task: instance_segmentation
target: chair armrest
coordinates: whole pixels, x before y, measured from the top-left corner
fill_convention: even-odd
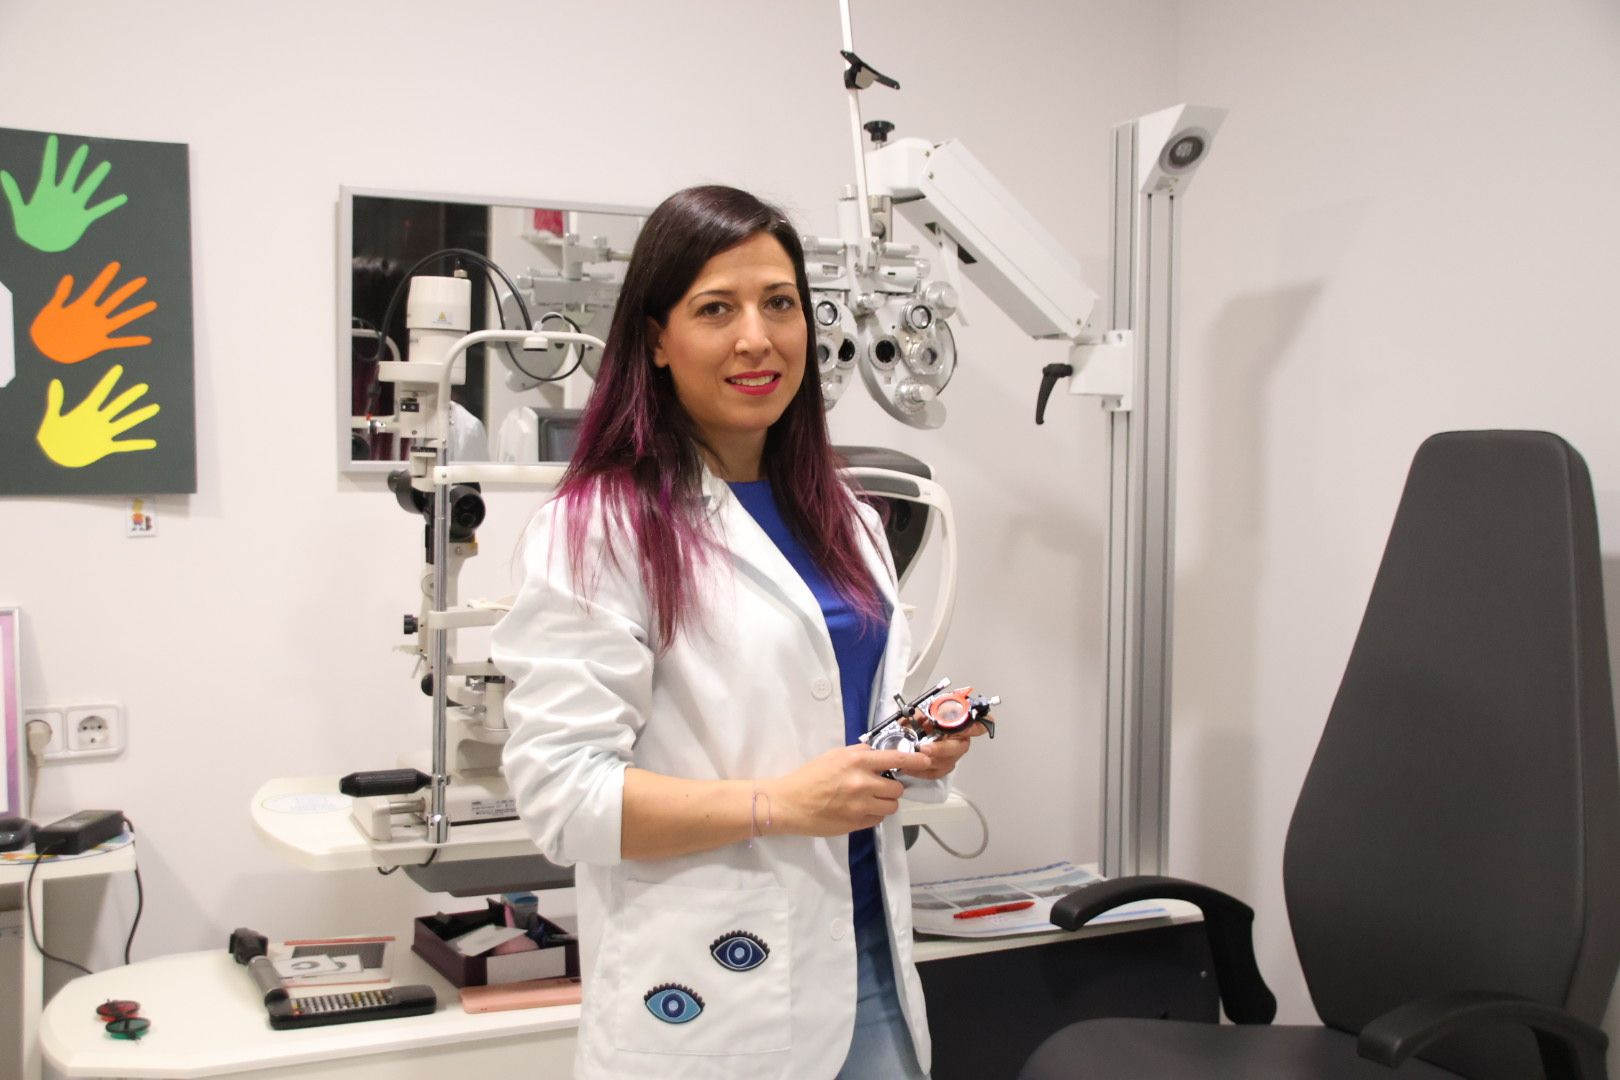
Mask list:
[[[1227,1017],[1236,1024],[1268,1024],[1276,1016],[1276,1001],[1259,972],[1252,943],[1253,909],[1227,894],[1193,882],[1162,876],[1138,876],[1090,882],[1061,898],[1052,909],[1051,922],[1066,930],[1075,930],[1100,915],[1119,906],[1143,900],[1170,899],[1193,903],[1202,913],[1222,1002]]]
[[[1605,1056],[1609,1038],[1602,1031],[1558,1007],[1520,996],[1484,991],[1457,991],[1411,1001],[1379,1016],[1365,1026],[1358,1039],[1358,1055],[1394,1069],[1440,1039],[1481,1025],[1511,1023],[1529,1026],[1535,1034],[1547,1080],[1607,1080]]]

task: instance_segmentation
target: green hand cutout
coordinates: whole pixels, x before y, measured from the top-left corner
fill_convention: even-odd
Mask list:
[[[53,379],[48,386],[46,412],[36,438],[42,450],[56,464],[69,468],[82,468],[114,453],[153,450],[157,441],[150,439],[117,439],[118,435],[142,423],[159,412],[160,406],[154,403],[119,416],[149,390],[147,384],[138,384],[122,393],[108,405],[106,400],[124,370],[116,364],[106,374],[86,398],[66,414],[62,413],[65,391],[61,380]]]
[[[25,202],[17,182],[9,172],[0,169],[0,185],[11,208],[18,237],[40,251],[50,253],[64,252],[74,245],[93,222],[127,203],[127,196],[121,193],[87,209],[89,201],[110,171],[112,163],[104,161],[95,168],[78,190],[73,190],[90,151],[87,144],[81,145],[70,161],[60,181],[56,178],[58,138],[54,133],[47,138],[39,179],[31,198]]]

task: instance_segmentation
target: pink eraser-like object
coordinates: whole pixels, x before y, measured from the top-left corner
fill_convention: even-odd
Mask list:
[[[526,936],[518,936],[502,943],[490,951],[490,955],[505,955],[538,950],[539,946],[534,940]]]

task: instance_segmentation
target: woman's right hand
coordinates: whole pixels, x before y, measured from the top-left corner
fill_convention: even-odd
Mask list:
[[[755,806],[755,825],[761,832],[821,836],[841,835],[874,826],[896,811],[904,785],[881,774],[886,771],[918,767],[918,755],[895,750],[875,750],[861,742],[827,751],[787,775],[759,785],[759,793],[769,799],[768,807]]]

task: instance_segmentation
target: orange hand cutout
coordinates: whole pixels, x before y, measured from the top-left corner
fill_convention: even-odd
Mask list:
[[[114,316],[113,311],[143,287],[149,279],[139,277],[125,284],[103,301],[100,296],[118,274],[121,264],[113,262],[106,266],[81,296],[69,305],[66,301],[73,288],[72,275],[63,276],[52,299],[37,315],[31,327],[31,336],[38,350],[51,359],[62,364],[78,363],[105,350],[149,345],[152,338],[144,336],[111,337],[114,332],[157,309],[157,303],[148,301]]]

